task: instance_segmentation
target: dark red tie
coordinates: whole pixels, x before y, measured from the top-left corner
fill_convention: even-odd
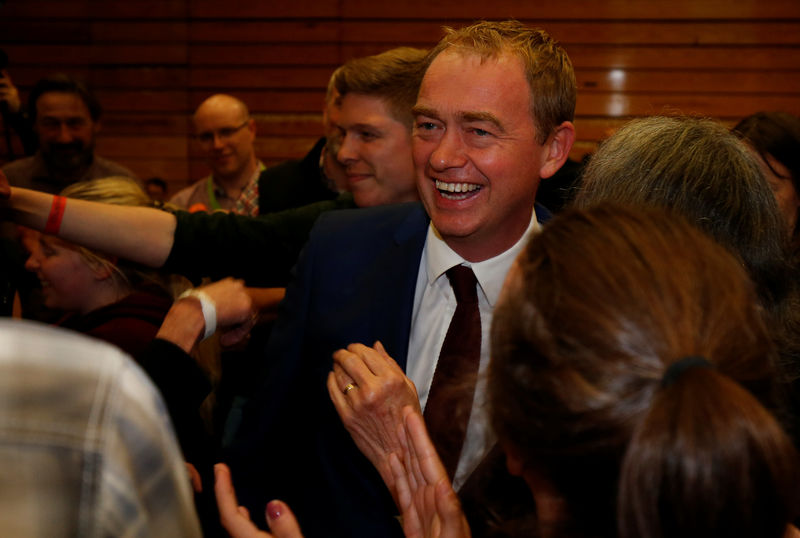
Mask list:
[[[453,289],[457,305],[442,346],[431,385],[424,413],[425,420],[429,433],[451,479],[454,475],[463,445],[472,404],[480,359],[481,337],[481,325],[477,293],[477,280],[471,268],[459,264],[446,272]]]

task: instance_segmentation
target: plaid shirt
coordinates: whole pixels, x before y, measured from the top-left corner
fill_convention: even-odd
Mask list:
[[[79,334],[31,322],[0,319],[0,461],[4,462],[0,480],[0,536],[162,537],[201,537],[185,467],[160,395],[142,370],[117,348]]]

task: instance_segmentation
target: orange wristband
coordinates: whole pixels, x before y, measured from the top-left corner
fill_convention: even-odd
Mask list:
[[[50,212],[45,226],[43,232],[50,235],[57,235],[60,229],[61,224],[66,204],[66,198],[62,196],[54,196]]]

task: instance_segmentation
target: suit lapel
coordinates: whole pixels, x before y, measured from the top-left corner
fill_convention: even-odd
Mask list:
[[[374,283],[375,299],[372,303],[371,320],[371,333],[379,336],[388,352],[405,371],[415,290],[420,260],[425,241],[429,220],[421,205],[416,205],[390,240],[394,243],[392,247],[386,250],[380,263],[382,267],[381,271],[374,271],[373,274],[378,274],[379,281]]]

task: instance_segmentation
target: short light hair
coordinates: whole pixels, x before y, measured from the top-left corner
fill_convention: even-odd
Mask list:
[[[153,207],[153,202],[147,194],[137,182],[129,178],[121,176],[112,176],[74,183],[63,189],[60,194],[66,197],[115,205]],[[65,245],[75,249],[91,268],[106,268],[117,283],[123,286],[129,286],[144,282],[154,281],[154,273],[136,264],[118,260],[103,253],[64,241]]]
[[[446,36],[431,50],[428,60],[429,64],[440,54],[445,51],[463,54],[477,54],[482,60],[493,59],[506,54],[518,57],[523,63],[531,94],[531,114],[536,125],[538,142],[543,144],[558,125],[566,121],[573,121],[574,117],[577,91],[577,84],[572,64],[565,50],[542,29],[532,29],[515,20],[502,21],[484,21],[459,29],[445,27]]]
[[[393,117],[404,124],[410,129],[413,124],[413,115],[411,111],[416,101],[426,63],[427,50],[408,47],[399,47],[374,55],[350,60],[335,71],[332,77],[328,92],[329,99],[333,89],[339,92],[339,100],[349,93],[360,94],[382,98],[386,102]]]

